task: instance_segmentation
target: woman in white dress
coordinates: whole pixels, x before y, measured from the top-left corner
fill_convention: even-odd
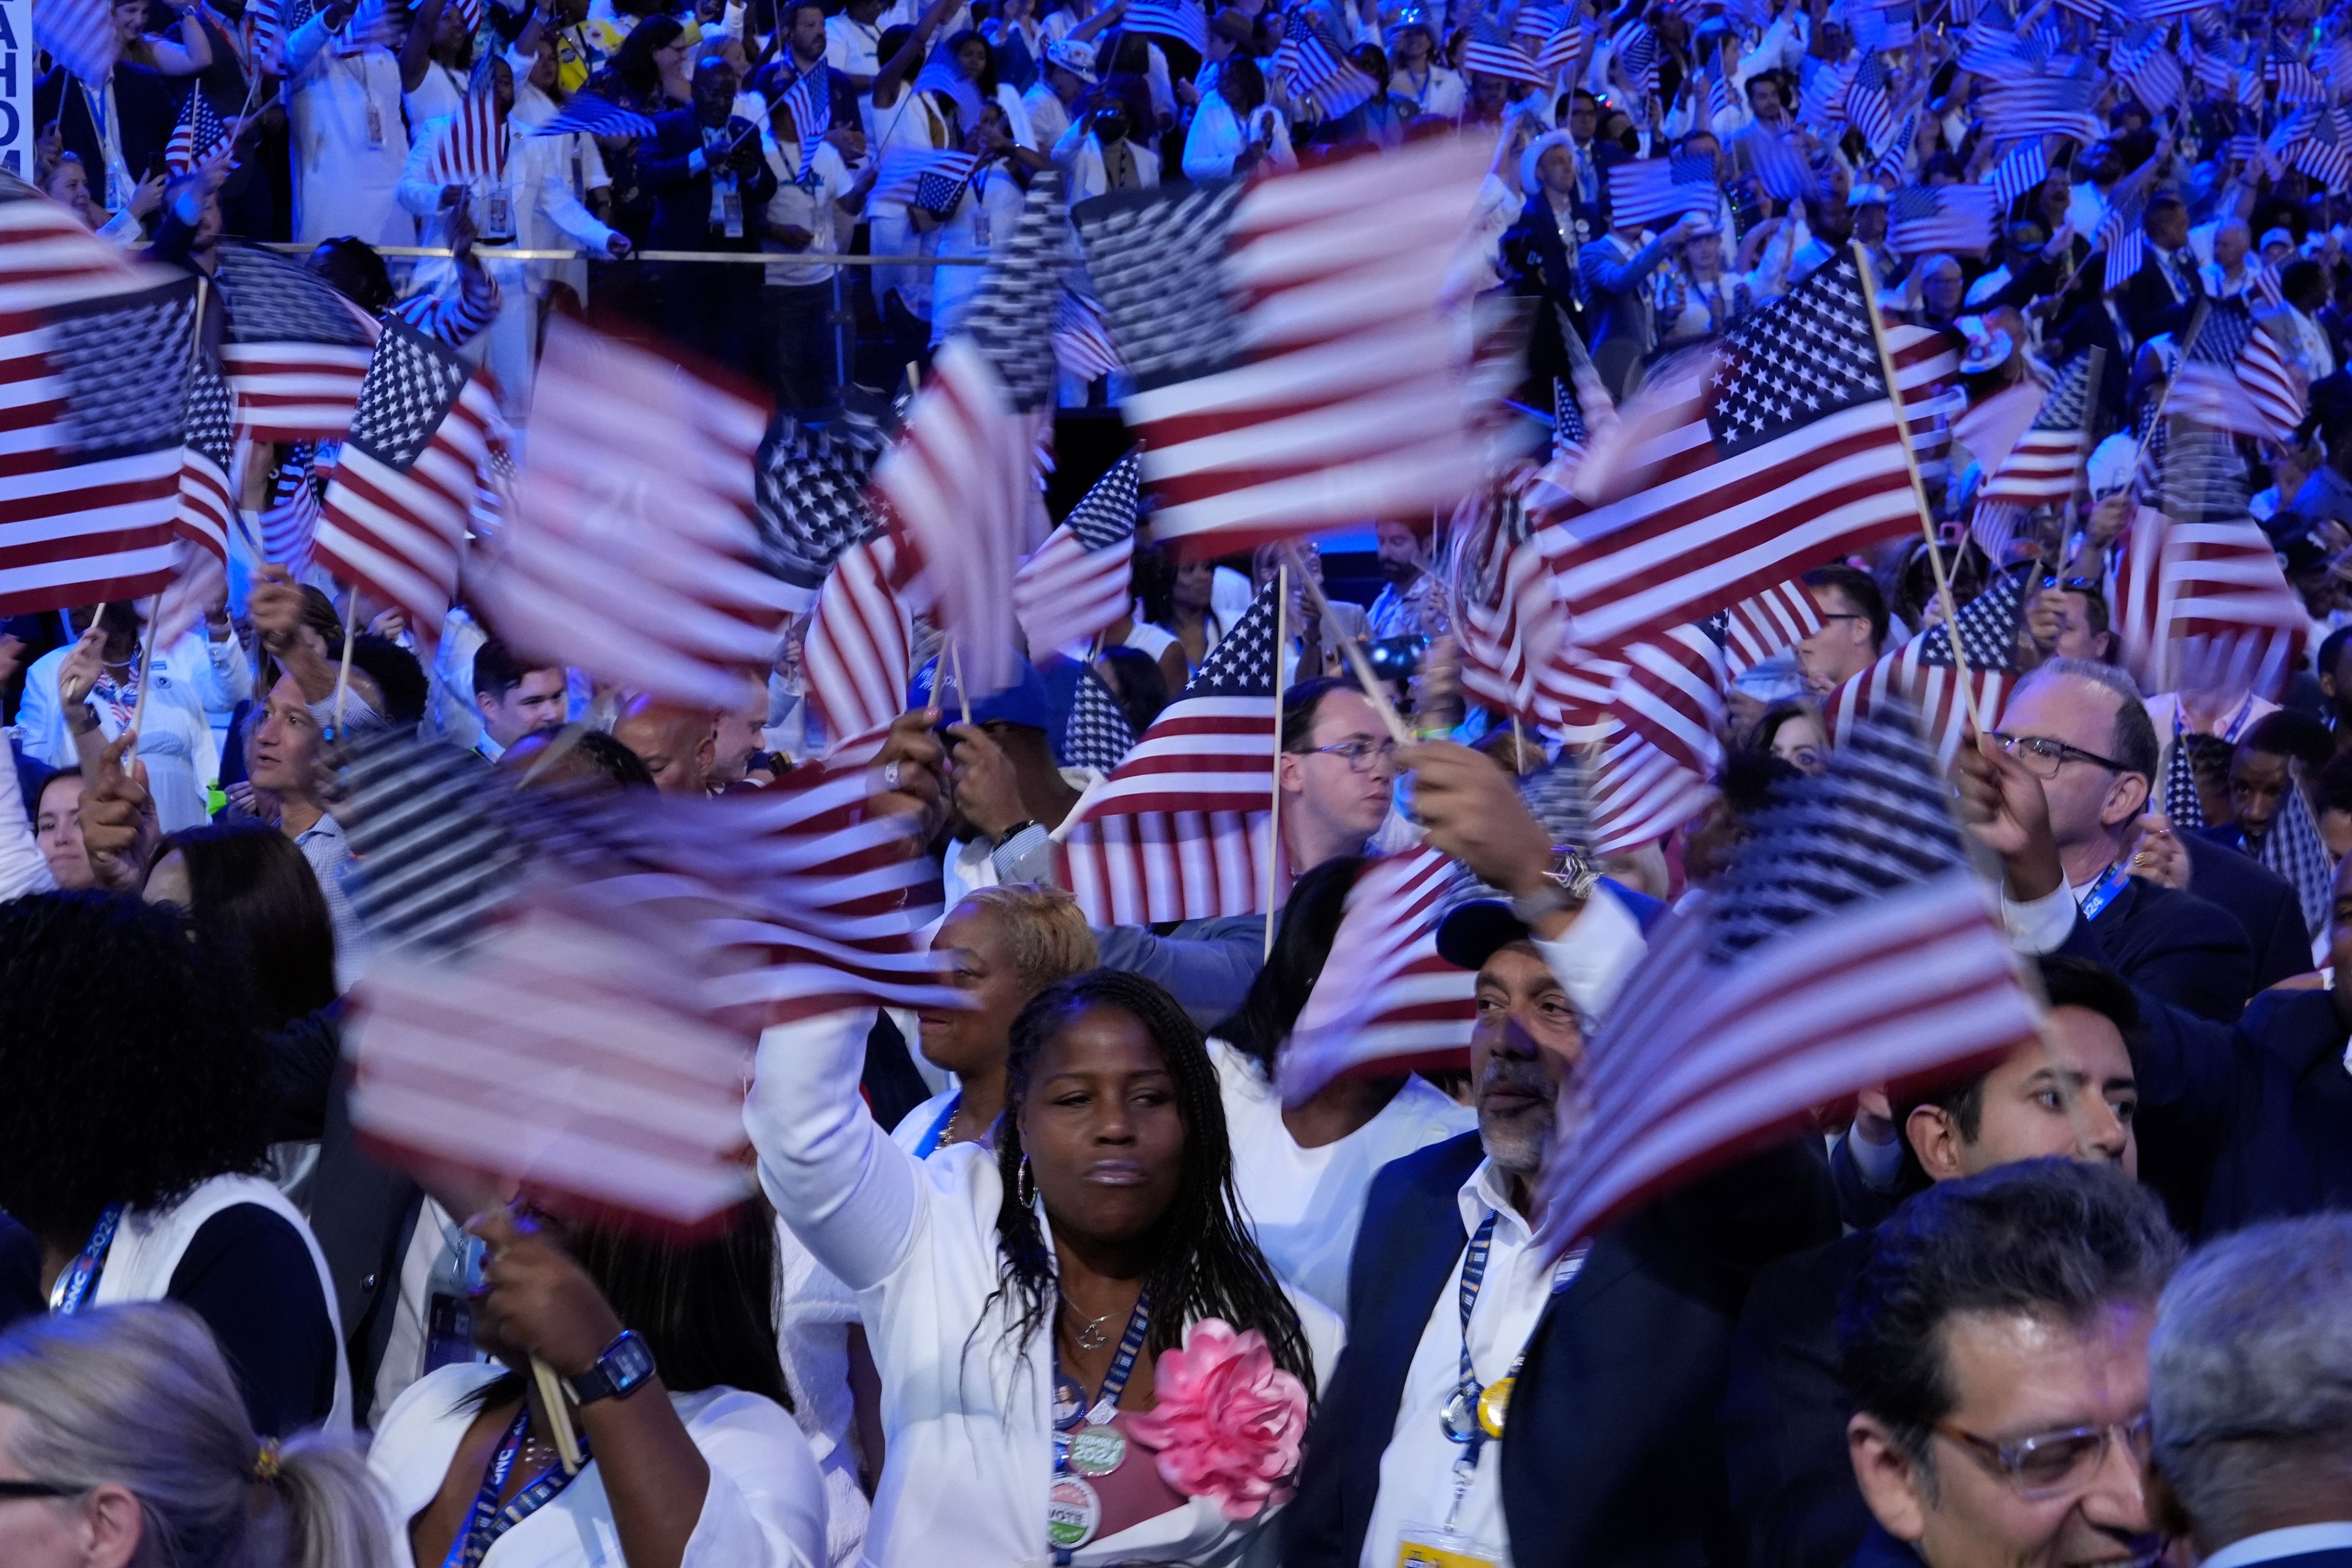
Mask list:
[[[824,1493],[807,1442],[793,1423],[776,1353],[772,1216],[753,1203],[715,1238],[697,1243],[661,1243],[498,1207],[467,1224],[487,1245],[474,1310],[475,1341],[496,1360],[443,1366],[410,1386],[383,1416],[370,1452],[370,1467],[388,1496],[396,1568],[430,1568],[457,1560],[486,1568],[814,1568],[826,1563]],[[584,1464],[567,1472],[529,1366],[535,1356],[562,1376]]]
[[[1260,1247],[1286,1282],[1343,1310],[1349,1262],[1370,1181],[1386,1163],[1475,1128],[1476,1114],[1415,1072],[1341,1079],[1297,1107],[1286,1108],[1277,1080],[1282,1053],[1328,956],[1347,897],[1364,859],[1349,855],[1319,865],[1295,882],[1281,916],[1272,952],[1239,1010],[1214,1031],[1209,1042],[1233,1142],[1235,1187]],[[1466,1067],[1470,1024],[1465,1019],[1461,1038]]]
[[[919,1162],[874,1124],[857,1088],[870,1012],[851,1012],[768,1030],[746,1118],[766,1186],[800,1240],[857,1295],[877,1367],[887,1448],[864,1558],[877,1568],[954,1562],[961,1565],[1231,1563],[1270,1511],[1270,1471],[1296,1462],[1278,1442],[1251,1451],[1265,1485],[1232,1507],[1177,1490],[1168,1479],[1174,1456],[1193,1451],[1152,1418],[1160,1405],[1213,1421],[1187,1404],[1190,1369],[1225,1344],[1251,1362],[1286,1433],[1303,1422],[1304,1396],[1334,1365],[1339,1336],[1329,1310],[1283,1290],[1244,1228],[1231,1188],[1229,1148],[1212,1065],[1199,1033],[1167,993],[1131,973],[1097,969],[1049,988],[1024,1008],[1012,1031],[1005,1115],[993,1150],[961,1143]]]
[[[350,0],[335,0],[292,32],[285,46],[295,163],[295,240],[306,246],[347,234],[376,247],[415,244],[415,222],[397,205],[396,188],[410,150],[404,120],[401,65],[389,47],[391,23],[375,24],[357,38],[333,36],[352,16]]]
[[[991,257],[1009,243],[1017,226],[1029,175],[1051,166],[1045,157],[1016,144],[1003,106],[991,100],[981,107],[977,129],[965,145],[981,159],[945,220],[937,220],[919,207],[908,209],[913,226],[941,258]],[[988,270],[979,266],[943,266],[935,269],[931,302],[931,344],[942,343],[958,330]]]

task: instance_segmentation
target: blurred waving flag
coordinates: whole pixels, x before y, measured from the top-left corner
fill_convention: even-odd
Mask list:
[[[1734,679],[1759,664],[1794,647],[1797,643],[1821,630],[1825,625],[1811,594],[1801,580],[1792,580],[1738,603],[1724,613],[1722,624],[1727,675]]]
[[[1559,575],[1575,645],[1605,651],[1706,617],[1817,563],[1905,535],[1917,525],[1919,505],[1897,426],[1907,412],[1887,383],[1853,256],[1843,254],[1776,302],[1736,321],[1718,345],[1658,374],[1622,410],[1619,447],[1605,463],[1597,448],[1579,476],[1579,490],[1589,497],[1543,531],[1543,547]],[[1900,379],[1906,361],[1924,374],[1947,349],[1933,335],[1893,352]],[[1933,381],[1922,373],[1918,386],[1899,389],[1927,396]]]
[[[489,388],[446,345],[396,318],[384,326],[321,508],[313,543],[313,561],[330,573],[399,606],[422,626],[438,628],[457,591],[478,476],[489,464],[488,436],[499,415]]]
[[[1118,24],[1123,32],[1165,37],[1179,40],[1199,54],[1208,51],[1208,16],[1198,0],[1136,0],[1123,12]]]
[[[1981,501],[2021,505],[2062,504],[2072,498],[2090,450],[2088,415],[2090,411],[2089,355],[2085,352],[2065,367],[2042,400],[2039,412],[1979,494]]]
[[[2161,113],[2178,107],[2187,85],[2179,57],[2166,46],[2164,31],[2137,23],[2127,29],[2110,55],[2110,68],[2131,87],[2134,96],[2150,111]]]
[[[166,143],[164,153],[165,173],[175,178],[210,163],[224,151],[233,137],[232,130],[223,122],[201,87],[191,90],[187,102]]]
[[[1451,559],[1448,579],[1451,621],[1461,653],[1463,688],[1479,701],[1511,713],[1530,726],[1551,722],[1559,717],[1557,703],[1544,695],[1541,679],[1564,636],[1565,614],[1559,601],[1555,578],[1535,540],[1517,486],[1499,479],[1461,503],[1450,531]]]
[[[1276,639],[1276,584],[1271,581],[1118,767],[1089,789],[1057,830],[1056,881],[1071,890],[1090,922],[1100,925],[1150,923],[1265,911],[1269,859],[1276,865],[1277,902],[1286,881],[1271,830],[1271,795],[1279,722]]]
[[[799,167],[805,178],[813,168],[819,146],[833,125],[832,72],[828,64],[821,58],[816,64],[796,75],[780,96],[779,105],[790,111],[799,142]]]
[[[1625,161],[1610,169],[1611,224],[1626,227],[1663,228],[1688,213],[1713,215],[1721,200],[1713,154],[1702,153],[1676,153],[1666,158]]]
[[[473,586],[488,621],[513,646],[614,684],[683,705],[734,710],[764,681],[781,644],[789,595],[761,566],[761,535],[751,521],[753,458],[765,422],[757,405],[648,352],[562,321],[551,323],[536,385],[517,509]]]
[[[1034,473],[1034,452],[1050,422],[1056,372],[1050,334],[1068,268],[1067,226],[1058,174],[1035,175],[1015,229],[992,258],[960,332],[935,355],[931,377],[916,395],[898,439],[876,465],[872,488],[892,516],[919,607],[934,608],[942,632],[957,640],[963,679],[975,693],[999,690],[1014,679],[1015,574],[1023,551],[1036,539],[1030,523],[1043,516]]]
[[[224,568],[227,563],[230,534],[242,529],[238,501],[232,397],[225,382],[211,364],[198,357],[189,376],[178,502],[173,526],[177,536],[210,553]]]
[[[2256,321],[2245,299],[2211,300],[2177,374],[2170,412],[2177,416],[2193,418],[2213,427],[2258,439],[2282,443],[2303,422],[2307,411],[2305,392],[2269,331]]]
[[[1693,771],[1631,726],[1612,720],[1604,724],[1601,739],[1591,746],[1588,763],[1593,829],[1591,851],[1596,857],[1627,854],[1664,838],[1712,804],[1719,793],[1709,776]]]
[[[1273,61],[1275,72],[1296,103],[1315,105],[1320,119],[1334,120],[1351,111],[1377,94],[1379,85],[1339,54],[1315,26],[1307,10],[1291,12]]]
[[[2147,197],[2144,187],[2136,189],[2129,198],[2117,204],[2101,224],[2093,239],[2093,253],[2105,253],[2104,284],[2109,289],[2122,288],[2139,271],[2147,258],[2144,223]]]
[[[0,418],[0,616],[155,595],[173,579],[180,557],[175,541],[194,316],[194,279],[132,261],[14,178],[0,177],[0,357],[11,392]]]
[[[913,617],[902,591],[909,572],[901,565],[898,542],[886,533],[845,550],[821,584],[806,631],[802,664],[808,703],[823,723],[833,746],[885,724],[907,708],[914,641]]]
[[[1784,783],[1753,825],[1723,883],[1668,928],[1631,975],[1587,1049],[1580,1111],[1564,1092],[1559,1138],[1545,1166],[1542,1243],[1556,1255],[1648,1199],[1796,1130],[1810,1110],[1875,1084],[1956,1072],[2035,1037],[2041,1016],[1971,868],[1936,763],[1900,713],[1890,710],[1831,753],[1826,773]]]
[[[1889,202],[1887,244],[1899,254],[1915,257],[1947,251],[1982,257],[1994,245],[2001,207],[1997,193],[1990,186],[1955,184],[1937,186],[1906,186],[1894,193]]]
[[[1451,505],[1476,484],[1479,452],[1466,395],[1465,335],[1441,300],[1488,156],[1465,138],[1413,143],[1381,159],[1358,159],[1254,180],[1114,194],[1081,204],[1073,211],[1119,354],[1138,384],[1121,411],[1144,448],[1144,475],[1161,502],[1153,537],[1212,554],[1375,516],[1403,516]]]
[[[1984,122],[1996,138],[2002,141],[2051,134],[2070,136],[2087,143],[2098,141],[2105,129],[2095,107],[2103,83],[2098,77],[2014,73],[1985,79],[1978,100]]]
[[[797,613],[811,609],[827,572],[845,550],[879,531],[881,525],[867,500],[871,471],[886,443],[882,419],[863,409],[845,408],[842,414],[823,422],[805,421],[783,412],[774,417],[754,459],[755,517],[761,531],[762,567],[781,584],[788,607]]]
[[[1898,128],[1890,93],[1890,83],[1883,58],[1875,52],[1864,53],[1846,93],[1843,110],[1849,124],[1860,134],[1874,154],[1893,143]]]
[[[2037,139],[2017,146],[2005,154],[1983,175],[1983,182],[1993,190],[2003,212],[2027,193],[2042,185],[2048,178],[2048,164],[2042,143]]]
[[[2017,645],[2025,600],[2039,567],[2030,564],[1999,572],[1977,596],[1960,607],[1957,626],[1969,666],[1964,673],[1955,667],[1950,637],[1942,626],[1929,626],[1836,689],[1824,707],[1832,742],[1845,744],[1864,720],[1893,703],[1919,715],[1923,731],[1947,763],[1965,742],[1972,705],[1988,726],[1994,725],[2018,677]]]
[[[1014,611],[1032,651],[1085,644],[1129,613],[1132,600],[1131,579],[1141,471],[1139,452],[1130,451],[1111,466],[1035,552],[1024,562],[1015,574],[1013,592]]]
[[[215,279],[226,307],[226,331],[221,351],[223,371],[236,396],[240,437],[253,441],[290,443],[341,440],[350,427],[380,331],[378,323],[299,262],[256,246],[224,241],[217,248]]]
[[[615,104],[595,93],[584,89],[572,95],[553,117],[539,127],[532,134],[544,137],[572,133],[583,133],[601,138],[637,138],[654,135],[655,126],[652,118]]]
[[[1474,23],[1463,50],[1462,68],[1465,72],[1521,81],[1538,87],[1549,85],[1545,68],[1519,41],[1484,19]]]
[[[1061,767],[1090,770],[1098,773],[1109,773],[1133,748],[1136,739],[1127,715],[1090,662],[1081,666],[1073,701],[1055,748],[1055,758]]]
[[[2195,689],[2277,696],[2288,674],[2302,667],[2311,620],[2285,577],[2270,540],[2251,518],[2185,523],[2142,506],[2125,531],[2110,569],[2109,597],[2121,660],[2148,693]]]
[[[927,210],[952,209],[954,196],[968,183],[977,164],[976,155],[960,151],[903,145],[885,147],[879,154],[876,184],[867,200],[874,202],[927,205]],[[950,195],[943,207],[940,205],[942,189]]]
[[[45,0],[37,16],[32,17],[33,42],[68,73],[95,90],[108,83],[120,52],[121,37],[114,20],[113,7],[101,0]],[[29,60],[21,68],[29,69]]]
[[[490,91],[467,94],[455,112],[446,118],[426,160],[425,181],[433,184],[500,184],[506,182],[510,153],[509,129]]]
[[[1280,1085],[1286,1105],[1301,1105],[1339,1077],[1356,1074],[1392,1075],[1466,1068],[1475,1011],[1475,975],[1440,958],[1434,934],[1449,897],[1467,875],[1450,858],[1435,848],[1423,847],[1370,859],[1357,871],[1326,959],[1280,1057]]]
[[[1064,374],[1088,384],[1123,369],[1097,302],[1074,289],[1066,290],[1057,310],[1053,341],[1055,359]]]

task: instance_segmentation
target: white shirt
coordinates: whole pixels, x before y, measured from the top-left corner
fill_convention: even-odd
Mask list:
[[[1202,97],[1186,138],[1182,154],[1182,169],[1189,180],[1202,181],[1229,177],[1241,155],[1255,142],[1266,141],[1272,163],[1280,167],[1295,167],[1297,163],[1286,122],[1279,110],[1270,104],[1262,105],[1248,116],[1246,125],[1220,92]]]
[[[709,1489],[681,1559],[684,1568],[819,1568],[826,1562],[824,1496],[807,1444],[786,1412],[768,1399],[722,1386],[668,1396],[709,1468]],[[411,1386],[387,1415],[368,1452],[369,1470],[384,1490],[395,1568],[415,1568],[408,1524],[438,1493],[475,1411],[463,1405],[466,1394],[502,1375],[499,1365],[469,1363],[441,1368]],[[569,1486],[499,1538],[485,1557],[484,1568],[623,1568],[625,1563],[599,1467],[593,1457]]]
[[[2276,1529],[2239,1539],[2205,1558],[2200,1568],[2250,1568],[2250,1565],[2288,1557],[2352,1548],[2352,1521],[2328,1521]]]
[[[803,172],[797,138],[786,145],[766,136],[763,141],[778,186],[766,209],[769,224],[803,228],[813,237],[808,248],[821,253],[838,250],[837,203],[846,195],[855,181],[835,146],[820,142],[810,166],[810,184],[799,184]],[[839,269],[835,263],[772,262],[763,268],[768,286],[805,287],[828,282]],[[781,242],[763,235],[761,249],[789,257]]]
[[[1460,1382],[1460,1356],[1466,1340],[1458,1300],[1469,1240],[1491,1212],[1497,1216],[1484,1276],[1465,1334],[1475,1376],[1483,1386],[1509,1375],[1551,1294],[1582,1266],[1580,1249],[1552,1266],[1532,1249],[1529,1227],[1509,1201],[1507,1179],[1490,1161],[1482,1161],[1458,1192],[1464,1249],[1432,1311],[1406,1373],[1393,1432],[1380,1461],[1378,1485],[1360,1561],[1364,1568],[1394,1568],[1406,1527],[1443,1525],[1454,1493],[1454,1464],[1463,1450],[1444,1434],[1440,1417]],[[1481,1444],[1477,1467],[1453,1523],[1456,1533],[1507,1551],[1507,1534],[1500,1493],[1498,1444]]]
[[[35,840],[16,769],[15,752],[5,733],[0,733],[0,903],[31,893],[51,891],[56,889],[55,879]]]
[[[763,1187],[803,1244],[856,1295],[882,1382],[881,1410],[888,1456],[876,1497],[864,1560],[876,1568],[934,1568],[950,1541],[957,1568],[1011,1568],[1042,1562],[1052,1468],[1051,1346],[1045,1326],[1015,1350],[1013,1305],[997,1294],[1001,1255],[995,1228],[1003,1189],[992,1152],[960,1143],[919,1163],[877,1127],[857,1089],[871,1011],[857,1009],[765,1030],[745,1115]],[[1134,1561],[1224,1561],[1258,1523],[1233,1524],[1212,1501],[1195,1499],[1076,1551],[1079,1568]],[[1293,1296],[1319,1380],[1328,1380],[1342,1337],[1336,1316],[1315,1301]]]
[[[1466,83],[1460,74],[1433,59],[1425,75],[1417,81],[1400,68],[1391,75],[1391,92],[1412,102],[1420,113],[1459,120],[1466,100]]]
[[[150,686],[135,750],[136,758],[147,766],[149,787],[163,833],[203,825],[208,819],[207,789],[218,773],[218,752],[203,694],[215,681],[200,684],[175,677],[169,661],[160,657],[142,679]],[[59,674],[73,645],[68,644],[41,656],[26,672],[17,725],[28,754],[54,768],[79,765],[79,757],[58,695]],[[110,702],[96,702],[100,735],[111,742],[125,727]],[[220,666],[244,656],[233,637],[212,655],[214,681],[229,679]]]
[[[1339,1141],[1311,1149],[1299,1146],[1282,1120],[1282,1095],[1251,1059],[1223,1040],[1208,1042],[1218,1072],[1234,1164],[1234,1182],[1260,1247],[1283,1279],[1336,1310],[1344,1312],[1350,1261],[1370,1181],[1386,1163],[1475,1128],[1477,1115],[1416,1074],[1408,1076],[1393,1098],[1363,1126]]]
[[[446,1250],[463,1239],[456,1223],[436,1200],[425,1196],[404,1253],[397,1280],[393,1321],[372,1393],[370,1426],[380,1425],[400,1395],[424,1374],[428,1337],[427,1305],[432,1272]]]
[[[1021,101],[1029,122],[1031,140],[1027,144],[1034,151],[1050,153],[1068,131],[1070,121],[1069,110],[1042,77],[1022,95]]]
[[[285,47],[289,78],[290,122],[295,158],[295,238],[305,247],[346,233],[377,246],[415,244],[415,224],[399,207],[394,192],[410,148],[402,116],[401,72],[396,58],[378,46],[353,56],[341,55],[329,42],[323,16],[316,16],[295,30]]]
[[[353,858],[341,825],[330,813],[322,812],[316,822],[294,839],[311,868],[328,905],[334,933],[337,991],[346,991],[357,981],[372,952],[372,938],[351,899],[344,879]]]
[[[828,16],[824,26],[826,36],[826,61],[831,68],[856,76],[870,78],[879,73],[877,47],[882,27],[880,22],[862,26],[844,14]]]

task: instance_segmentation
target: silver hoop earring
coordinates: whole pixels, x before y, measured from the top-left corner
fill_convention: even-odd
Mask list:
[[[1024,1152],[1017,1168],[1015,1194],[1017,1203],[1024,1208],[1034,1206],[1037,1195],[1029,1156]]]

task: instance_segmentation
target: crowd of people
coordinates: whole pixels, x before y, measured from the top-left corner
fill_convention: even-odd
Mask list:
[[[1008,650],[1009,685],[966,693],[953,641],[917,623],[902,712],[869,762],[944,896],[923,938],[952,997],[774,1021],[741,1066],[746,1200],[694,1228],[562,1202],[389,1147],[353,1110],[369,974],[408,952],[352,789],[354,746],[414,735],[501,781],[523,815],[775,792],[828,753],[803,614],[732,709],[687,705],[538,657],[467,595],[434,627],[299,559],[236,559],[166,638],[160,599],[37,611],[0,634],[0,1557],[10,1568],[1063,1564],[2042,1568],[2352,1562],[2352,279],[2332,85],[2352,89],[2352,16],[2317,8],[1868,5],[1851,0],[1433,9],[1385,0],[1053,1],[424,0],[420,5],[127,0],[106,80],[51,70],[37,93],[39,191],[123,250],[209,272],[223,237],[285,244],[369,315],[399,314],[488,368],[519,431],[549,314],[610,310],[811,414],[926,374],[1048,171],[1085,198],[1279,173],[1458,132],[1494,150],[1462,243],[1482,289],[1518,302],[1528,363],[1508,416],[1549,450],[1486,498],[1567,493],[1578,461],[1641,421],[1643,387],[1855,254],[1878,318],[1946,356],[1904,421],[1926,536],[1804,567],[1783,632],[1715,690],[1704,788],[1630,843],[1578,788],[1592,736],[1488,698],[1471,624],[1495,603],[1457,516],[1364,519],[1378,596],[1342,594],[1309,540],[1219,557],[1154,540],[1145,499],[1119,613],[1076,647]],[[1951,805],[2043,1025],[2034,1038],[1926,1081],[1893,1076],[1728,1150],[1563,1248],[1546,1230],[1547,1175],[1588,1100],[1587,1054],[1638,966],[1726,885],[1758,826],[1836,760],[1871,682],[1921,648],[1980,673],[1948,753]],[[1285,879],[1246,912],[1146,924],[1093,919],[1056,850],[1109,764],[1076,719],[1097,681],[1132,743],[1218,667],[1267,594],[1284,595],[1262,783]],[[1465,1005],[1445,1050],[1295,1087],[1301,1039],[1369,870],[1425,847],[1459,868],[1428,942]],[[2207,528],[2256,562],[2231,581],[2270,605],[2250,646],[2124,614],[2164,529]],[[2271,429],[2172,394],[2209,323],[2234,311],[2307,412]],[[2081,434],[2057,488],[2016,500],[1999,482],[2026,425]],[[436,177],[483,104],[512,135],[502,175]],[[1055,398],[1097,411],[1137,390],[1124,369],[1071,349]],[[248,498],[324,479],[332,443],[254,454]],[[2026,77],[2082,87],[2050,130],[2002,91]],[[962,153],[953,179],[895,182],[907,155]],[[220,140],[166,168],[201,102]],[[645,1108],[596,1102],[580,1118],[630,1130]],[[1680,210],[1631,210],[1658,176]]]

